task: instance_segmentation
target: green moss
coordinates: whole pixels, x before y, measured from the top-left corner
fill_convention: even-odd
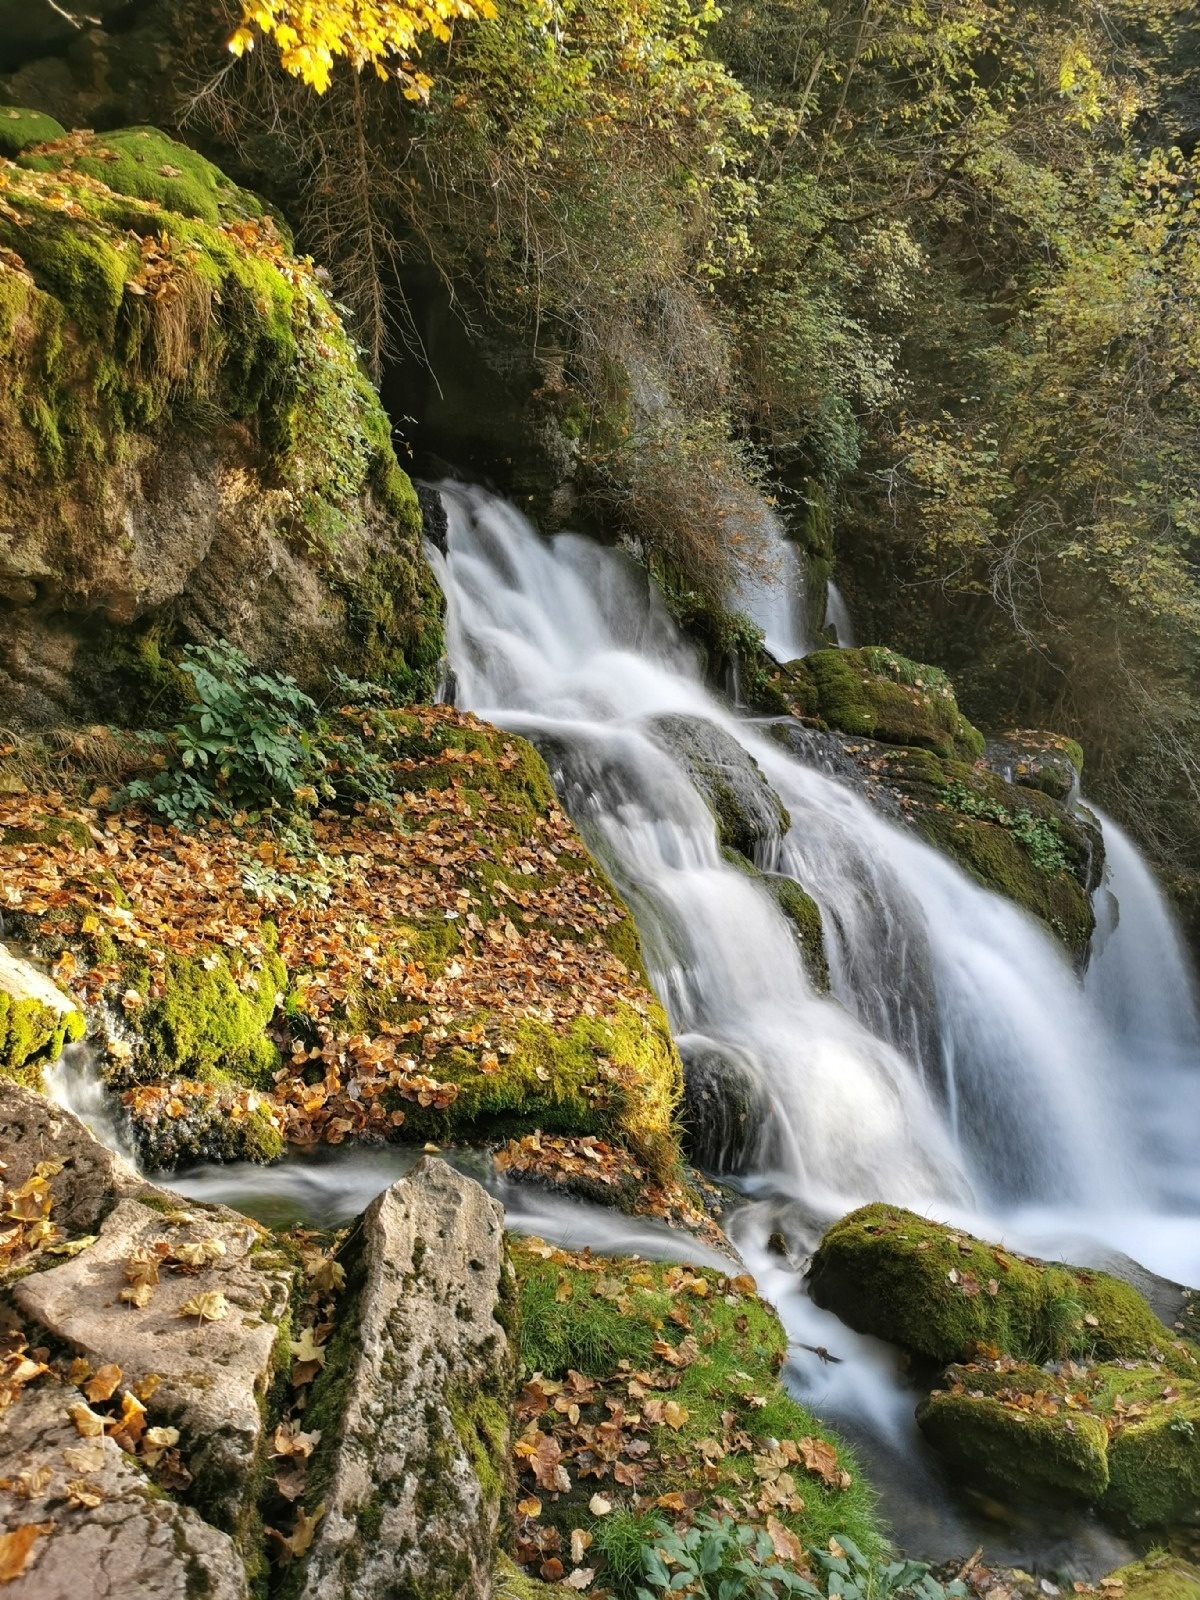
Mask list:
[[[17,998],[0,988],[0,1076],[41,1091],[43,1068],[57,1059],[66,1043],[81,1038],[86,1030],[85,1020],[78,1010],[64,1013],[44,1004],[36,998]]]
[[[1013,1373],[983,1374],[974,1369],[951,1368],[942,1382],[953,1387],[937,1390],[917,1407],[917,1421],[928,1440],[946,1458],[986,1484],[1030,1495],[1094,1501],[1102,1497],[1109,1483],[1106,1425],[1102,1418],[1059,1408],[1051,1415],[1015,1407],[985,1391],[989,1377],[1002,1394],[1018,1380]],[[1036,1388],[1046,1381],[1036,1370],[1026,1381]]]
[[[119,194],[131,196],[186,217],[196,217],[214,225],[225,218],[261,218],[264,209],[256,197],[234,185],[218,168],[194,151],[152,127],[140,126],[83,138],[68,136],[60,129],[40,142],[51,147],[25,153],[20,164],[35,170],[60,171],[68,168],[94,178]],[[4,113],[0,109],[0,129]]]
[[[499,1553],[493,1571],[493,1600],[547,1600],[556,1592],[561,1593],[561,1587],[546,1584],[521,1572],[508,1555]]]
[[[458,1085],[458,1096],[446,1112],[407,1106],[406,1133],[441,1141],[506,1138],[537,1130],[617,1139],[628,1145],[658,1177],[672,1174],[678,1161],[673,1118],[682,1090],[681,1070],[664,1012],[655,1004],[648,1005],[644,1014],[620,1002],[603,1018],[578,1016],[561,1030],[539,1019],[523,1018],[515,1030],[514,1046],[493,1073],[484,1073],[469,1052],[447,1052],[438,1061],[438,1078]]]
[[[38,111],[0,104],[0,155],[12,156],[31,146],[64,137],[66,130],[53,118]]]
[[[876,1203],[851,1213],[827,1232],[809,1270],[812,1297],[859,1331],[875,1334],[938,1361],[968,1358],[977,1347],[994,1347],[1010,1356],[1038,1361],[1061,1355],[1088,1353],[1103,1360],[1144,1356],[1166,1348],[1170,1335],[1137,1291],[1107,1274],[1035,1261],[896,1207]]]
[[[888,788],[901,797],[908,823],[930,844],[953,858],[975,881],[1013,901],[1036,917],[1077,956],[1086,950],[1095,923],[1089,891],[1095,869],[1097,839],[1082,820],[1068,815],[1052,797],[1035,789],[1010,785],[993,772],[918,750],[882,751],[879,775]]]
[[[1123,1595],[1123,1600],[1195,1600],[1200,1593],[1200,1566],[1164,1551],[1151,1553],[1141,1560],[1119,1569],[1110,1576],[1121,1586],[1112,1591]]]
[[[1149,1372],[1149,1415],[1124,1422],[1109,1443],[1109,1487],[1101,1509],[1135,1527],[1155,1527],[1193,1519],[1200,1504],[1200,1384],[1164,1382],[1162,1369]],[[1117,1370],[1112,1375],[1127,1405],[1137,1390],[1127,1371]],[[1180,1397],[1167,1405],[1160,1401],[1164,1389],[1175,1389]]]
[[[747,1284],[712,1271],[659,1265],[636,1259],[574,1257],[514,1241],[510,1247],[520,1291],[520,1347],[523,1367],[559,1381],[574,1369],[602,1385],[594,1401],[584,1403],[584,1424],[609,1417],[607,1398],[628,1402],[629,1373],[657,1369],[668,1376],[657,1398],[676,1401],[678,1427],[652,1423],[647,1430],[649,1473],[636,1491],[643,1504],[671,1491],[703,1488],[709,1496],[739,1501],[757,1484],[755,1456],[770,1441],[817,1438],[831,1444],[852,1482],[846,1488],[832,1488],[795,1466],[796,1491],[805,1503],[800,1513],[779,1507],[777,1514],[806,1544],[824,1546],[832,1533],[845,1532],[871,1557],[885,1547],[870,1488],[863,1480],[851,1450],[786,1393],[778,1380],[788,1339],[772,1308],[748,1290]],[[598,1521],[586,1507],[597,1487],[614,1505],[613,1517],[629,1516],[634,1495],[609,1476],[583,1479],[571,1471],[572,1489],[543,1499],[542,1519],[559,1528],[564,1537],[576,1526],[592,1531],[601,1550],[607,1546],[609,1517]],[[695,1470],[702,1442],[743,1431],[754,1445],[713,1458],[703,1477]],[[662,1344],[678,1347],[688,1340],[680,1362],[672,1368],[661,1363]]]
[[[857,649],[817,651],[792,664],[781,677],[781,687],[802,714],[817,717],[831,727],[850,734],[877,739],[885,743],[927,748],[942,756],[976,760],[984,751],[984,737],[959,712],[952,685],[940,669],[910,661],[881,646]]]
[[[156,978],[163,991],[161,998],[148,1002],[137,1021],[156,1075],[166,1076],[176,1073],[205,1082],[231,1081],[266,1088],[278,1063],[278,1051],[264,1033],[286,981],[286,970],[279,956],[268,954],[257,971],[245,965],[236,974],[223,950],[189,957],[170,956]]]
[[[475,1389],[460,1387],[447,1391],[447,1403],[453,1427],[479,1483],[486,1504],[493,1509],[498,1508],[508,1483],[508,1455],[509,1421],[507,1399]]]

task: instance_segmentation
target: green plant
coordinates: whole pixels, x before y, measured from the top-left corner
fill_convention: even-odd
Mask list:
[[[655,1600],[655,1594],[702,1597],[706,1600],[779,1600],[786,1595],[803,1595],[818,1600],[838,1595],[844,1600],[885,1600],[889,1597],[911,1596],[916,1600],[948,1600],[968,1592],[958,1581],[944,1587],[931,1577],[928,1565],[910,1561],[870,1561],[847,1536],[831,1539],[829,1551],[811,1550],[810,1555],[818,1573],[805,1575],[784,1563],[769,1532],[724,1516],[701,1515],[692,1527],[680,1533],[661,1520],[655,1523],[641,1551],[642,1574],[651,1588],[637,1587],[637,1600]]]
[[[978,794],[957,780],[947,786],[942,796],[945,803],[961,814],[997,824],[1008,830],[1016,841],[1026,849],[1035,867],[1048,875],[1068,869],[1069,863],[1057,828],[1051,819],[1038,817],[1023,808],[1009,808],[997,801]]]
[[[130,799],[147,801],[175,825],[187,825],[200,813],[271,812],[318,799],[315,787],[327,763],[308,732],[318,710],[290,676],[257,672],[242,651],[223,640],[213,645],[185,647],[180,666],[194,684],[196,699],[187,717],[168,734],[146,733],[141,738],[167,760],[155,777],[134,780],[126,789]]]

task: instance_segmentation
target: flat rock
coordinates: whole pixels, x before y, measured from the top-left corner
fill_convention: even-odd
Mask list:
[[[503,1460],[506,1454],[506,1412],[500,1401],[511,1365],[505,1334],[496,1317],[503,1282],[502,1209],[480,1186],[436,1159],[427,1159],[375,1200],[363,1217],[359,1256],[351,1271],[359,1283],[358,1320],[330,1367],[332,1381],[346,1384],[335,1460],[302,1591],[305,1600],[386,1600],[419,1595],[421,1600],[489,1600]]]
[[[155,1375],[160,1380],[150,1403],[151,1421],[179,1427],[184,1460],[196,1481],[193,1496],[215,1522],[235,1529],[245,1509],[246,1486],[262,1437],[260,1402],[271,1379],[278,1326],[289,1302],[290,1268],[259,1246],[261,1229],[226,1208],[205,1208],[171,1197],[181,1212],[123,1197],[102,1222],[96,1242],[61,1265],[28,1276],[13,1286],[12,1299],[21,1314],[95,1364],[117,1363],[130,1384]],[[120,1301],[125,1263],[133,1253],[165,1241],[170,1249],[211,1240],[224,1247],[224,1254],[195,1272],[164,1267],[149,1304],[139,1309]],[[182,1309],[193,1297],[216,1292],[224,1297],[228,1310],[224,1318],[202,1322]]]
[[[4,1587],[6,1600],[120,1600],[135,1595],[141,1600],[244,1600],[248,1593],[244,1570],[230,1538],[202,1521],[195,1512],[165,1498],[111,1438],[81,1439],[68,1415],[68,1406],[80,1400],[79,1392],[50,1380],[28,1387],[4,1415],[4,1484],[20,1482],[20,1474],[51,1468],[51,1478],[29,1499],[9,1488],[0,1494],[0,1531],[8,1533],[33,1523],[44,1530],[33,1541],[22,1574]],[[82,1482],[102,1500],[94,1507],[72,1502],[67,1484]]]

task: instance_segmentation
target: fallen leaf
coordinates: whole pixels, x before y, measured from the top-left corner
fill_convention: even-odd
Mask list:
[[[122,1377],[122,1369],[116,1364],[110,1363],[101,1367],[84,1386],[83,1391],[89,1402],[100,1403],[110,1399],[120,1385]]]
[[[595,1493],[589,1501],[589,1510],[597,1517],[608,1515],[612,1509],[612,1503],[601,1494]]]
[[[177,1315],[183,1317],[196,1316],[200,1325],[207,1321],[213,1322],[223,1320],[228,1316],[231,1308],[223,1293],[216,1291],[208,1291],[192,1297],[179,1308]]]
[[[49,1534],[55,1525],[51,1522],[36,1524],[24,1524],[6,1533],[0,1534],[0,1583],[12,1582],[23,1574],[32,1547],[38,1537]]]

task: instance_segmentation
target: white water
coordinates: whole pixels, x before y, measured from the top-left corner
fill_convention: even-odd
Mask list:
[[[808,1335],[828,1322],[765,1251],[760,1208],[791,1199],[791,1247],[802,1258],[831,1218],[869,1199],[898,1201],[1045,1255],[1101,1262],[1117,1247],[1180,1282],[1200,1279],[1194,1132],[1200,1047],[1190,973],[1162,903],[1131,845],[1110,824],[1111,890],[1125,910],[1085,987],[1055,942],[1015,906],[969,881],[950,861],[886,821],[851,789],[793,757],[762,728],[737,719],[702,686],[695,663],[639,571],[616,554],[570,534],[542,540],[513,508],[477,490],[445,486],[449,528],[445,555],[432,554],[447,597],[447,640],[461,704],[538,742],[568,808],[629,899],[643,934],[650,971],[686,1060],[716,1055],[756,1084],[768,1109],[741,1181],[758,1200],[734,1231],[749,1263],[767,1278],[797,1345],[830,1342]],[[766,891],[722,858],[712,816],[652,719],[670,711],[708,719],[752,754],[791,815],[790,830],[761,846],[759,866],[791,874],[822,909],[833,994],[818,996],[803,970],[789,926]],[[792,1379],[831,1415],[918,1459],[911,1406],[889,1351],[840,1330],[853,1357],[844,1371],[798,1351]],[[1162,1133],[1173,1111],[1181,1113],[1179,1137]]]
[[[732,603],[763,630],[765,648],[780,663],[792,661],[817,647],[807,625],[806,568],[802,554],[793,541],[786,538],[779,518],[765,506],[759,526],[742,534],[747,548]]]
[[[44,1074],[45,1093],[51,1101],[78,1117],[98,1141],[136,1167],[137,1158],[126,1120],[115,1097],[105,1085],[97,1064],[94,1047],[87,1040],[65,1046],[61,1056]]]
[[[849,608],[839,588],[833,581],[829,580],[827,584],[826,611],[824,625],[828,629],[832,629],[836,643],[839,648],[853,648],[855,644],[855,633]]]

